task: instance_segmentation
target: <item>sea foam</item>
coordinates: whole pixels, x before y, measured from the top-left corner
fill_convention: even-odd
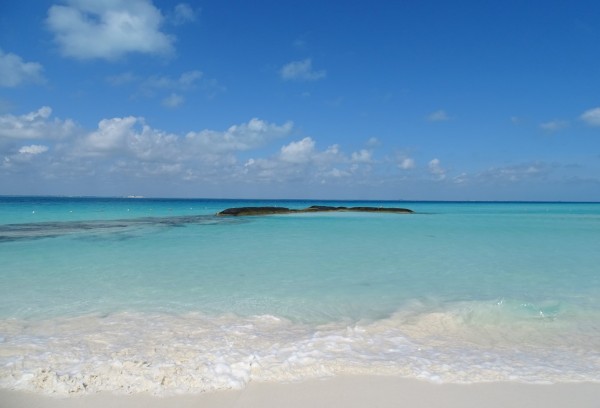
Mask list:
[[[233,315],[211,316],[193,313],[183,315],[163,314],[120,313],[106,316],[93,315],[35,321],[5,320],[0,323],[4,335],[0,345],[0,386],[59,395],[103,391],[122,393],[146,392],[159,395],[243,388],[249,381],[268,381],[283,382],[345,374],[390,374],[439,382],[466,383],[497,381],[515,381],[535,383],[574,381],[600,381],[600,334],[597,330],[573,331],[568,322],[543,320],[513,322],[502,325],[469,321],[466,309],[472,310],[483,305],[455,304],[451,310],[419,312],[405,310],[383,319],[359,322],[334,322],[316,326],[267,315],[242,318]],[[560,332],[569,339],[557,338]]]

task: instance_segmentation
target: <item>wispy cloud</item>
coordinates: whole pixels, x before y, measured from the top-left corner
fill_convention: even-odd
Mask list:
[[[203,77],[203,73],[198,70],[193,70],[182,73],[179,77],[161,76],[152,76],[142,81],[140,88],[146,92],[152,92],[156,90],[165,90],[188,91],[193,90],[198,84]]]
[[[160,10],[155,7],[149,0],[113,0],[109,2],[98,2],[79,0],[69,0],[66,5],[52,5],[48,11],[46,22],[49,29],[54,35],[55,40],[64,56],[82,60],[91,59],[101,59],[112,60],[117,59],[129,53],[136,53],[162,55],[168,55],[174,52],[173,45],[175,38],[161,31],[161,27],[164,18]]]
[[[445,110],[438,110],[436,111],[431,113],[427,116],[427,120],[431,122],[437,122],[446,121],[450,120],[450,117]]]
[[[314,81],[322,79],[326,77],[326,70],[314,70],[312,66],[312,59],[306,59],[304,60],[291,62],[285,65],[281,68],[280,73],[281,78],[285,80],[306,81]]]
[[[18,55],[11,53],[6,53],[0,48],[0,87],[16,87],[23,84],[30,83],[39,83],[44,82],[43,71],[43,66],[36,62],[26,62]]]
[[[187,3],[181,3],[176,5],[172,17],[172,22],[177,25],[180,25],[196,21],[198,12]]]
[[[540,128],[546,131],[550,132],[554,132],[567,128],[569,124],[569,122],[564,120],[553,120],[551,121],[545,122],[540,124]]]
[[[533,179],[537,179],[547,177],[552,171],[556,169],[557,165],[538,161],[527,163],[523,163],[498,167],[493,167],[474,175],[474,178],[481,182],[487,183],[506,182],[519,182]]]
[[[446,170],[442,168],[441,163],[441,161],[437,158],[433,158],[428,164],[428,169],[430,174],[437,180],[444,180],[446,177]]]
[[[600,126],[600,107],[596,107],[588,110],[583,113],[580,117],[581,121],[582,120],[586,123],[591,126]]]
[[[111,85],[116,86],[120,86],[135,82],[139,80],[137,76],[130,72],[126,72],[120,74],[111,76],[106,78],[106,81]]]
[[[106,78],[106,81],[113,86],[135,86],[132,97],[136,98],[140,96],[150,98],[161,97],[163,106],[174,108],[181,106],[185,101],[184,94],[190,93],[199,90],[203,92],[207,97],[211,98],[225,90],[216,80],[207,78],[200,70],[191,70],[182,73],[179,76],[155,75],[144,78],[140,77],[128,72]]]
[[[521,117],[517,116],[511,116],[510,118],[510,122],[514,125],[518,125],[522,124],[524,120]]]
[[[181,95],[175,93],[171,93],[169,96],[163,99],[162,104],[167,107],[172,108],[176,108],[183,104],[185,100],[185,98]]]

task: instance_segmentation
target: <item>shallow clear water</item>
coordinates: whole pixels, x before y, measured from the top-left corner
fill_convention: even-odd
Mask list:
[[[449,382],[510,380],[527,382],[600,381],[600,204],[568,203],[511,203],[339,202],[34,198],[0,198],[0,386],[51,392],[115,391],[192,392],[242,386],[251,380],[283,381],[342,373],[385,373]],[[271,205],[302,208],[315,204],[409,207],[416,214],[311,213],[256,217],[217,217],[213,214],[230,206]]]

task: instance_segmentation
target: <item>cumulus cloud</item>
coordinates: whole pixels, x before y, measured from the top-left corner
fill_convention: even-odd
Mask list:
[[[27,83],[39,83],[44,81],[43,72],[43,68],[41,64],[34,62],[26,62],[18,55],[11,53],[6,53],[0,48],[0,87],[15,87]]]
[[[237,160],[237,154],[242,151],[253,149],[280,137],[284,137],[292,131],[293,125],[290,121],[279,126],[256,118],[244,123],[232,126],[223,131],[205,129],[197,132],[190,132],[184,135],[166,132],[152,127],[142,117],[126,116],[102,119],[95,130],[75,132],[67,141],[59,141],[52,150],[42,144],[4,148],[4,159],[0,153],[0,160],[4,160],[3,169],[13,173],[30,167],[29,171],[39,171],[42,177],[57,177],[80,178],[101,176],[106,179],[133,180],[138,178],[161,176],[175,180],[187,181],[200,180],[214,182],[218,180],[229,180],[240,174],[240,166]],[[23,116],[39,120],[43,115],[47,124],[51,123],[49,108]],[[45,162],[35,162],[30,159],[44,152]]]
[[[141,119],[130,117],[107,119],[101,120],[98,125],[98,130],[91,133],[84,139],[84,146],[86,151],[92,153],[101,153],[121,151],[127,148],[128,143],[136,139],[136,135],[134,127]]]
[[[297,142],[293,142],[281,148],[280,155],[281,160],[292,163],[304,163],[309,161],[312,157],[313,151],[314,153],[315,143],[313,139],[309,137],[307,137]]]
[[[546,131],[551,132],[555,132],[563,129],[567,127],[568,127],[568,122],[563,120],[552,120],[554,121],[545,122],[541,124],[540,123],[540,128]]]
[[[372,166],[376,164],[371,150],[364,149],[346,155],[336,143],[319,150],[315,138],[305,137],[283,143],[274,155],[265,158],[259,149],[291,135],[293,130],[293,122],[278,124],[255,118],[222,130],[206,129],[179,135],[151,127],[144,118],[133,116],[114,117],[100,120],[96,128],[87,131],[77,127],[71,122],[52,118],[52,110],[47,106],[36,111],[19,116],[8,115],[0,116],[0,143],[0,171],[0,176],[12,176],[19,173],[50,179],[85,180],[92,177],[96,180],[111,180],[121,182],[136,182],[141,178],[161,178],[164,182],[252,183],[302,183],[318,185],[331,182],[340,184],[368,183]],[[253,151],[259,156],[241,161],[241,157]]]
[[[133,161],[127,164],[128,169],[136,162],[152,162],[167,165],[177,164],[195,166],[199,164],[235,163],[235,153],[259,147],[273,139],[285,136],[291,132],[293,125],[290,121],[282,125],[272,124],[255,118],[246,123],[232,126],[224,131],[210,130],[206,129],[198,132],[189,132],[183,136],[170,133],[155,129],[148,125],[143,118],[130,116],[128,117],[105,119],[99,122],[97,130],[89,133],[78,141],[74,154],[85,157],[125,158]]]
[[[169,133],[152,127],[141,117],[129,116],[101,119],[95,129],[88,131],[78,128],[65,133],[67,121],[53,120],[51,108],[45,107],[20,117],[7,115],[0,117],[5,129],[18,130],[22,134],[11,136],[13,143],[0,151],[3,171],[13,174],[19,171],[38,171],[39,176],[47,178],[71,178],[101,177],[105,179],[133,180],[146,177],[163,177],[167,180],[247,183],[258,182],[293,182],[321,184],[329,181],[353,183],[365,180],[375,161],[370,150],[364,149],[345,155],[337,143],[317,150],[317,142],[311,137],[306,137],[283,144],[274,156],[253,158],[239,163],[240,153],[258,149],[292,133],[293,122],[277,124],[254,118],[221,131],[208,129],[180,134]],[[38,140],[38,143],[23,144],[22,140]],[[67,135],[66,139],[57,138],[58,134]],[[33,158],[43,155],[43,160]]]
[[[596,107],[588,110],[583,113],[580,117],[580,119],[587,123],[588,125],[593,126],[600,126],[600,107]]]
[[[113,60],[132,52],[136,53],[166,55],[173,52],[174,37],[160,31],[164,18],[161,12],[148,0],[114,0],[107,2],[98,2],[86,0],[68,0],[65,5],[53,5],[48,11],[46,22],[48,27],[53,33],[63,55],[78,59],[100,59]]]
[[[347,186],[378,186],[397,187],[402,185],[447,183],[467,189],[477,185],[500,186],[518,182],[529,183],[547,179],[556,166],[537,162],[487,169],[481,172],[458,172],[455,178],[437,156],[419,167],[408,153],[400,151],[383,159],[378,159],[370,148],[346,152],[337,144],[320,147],[315,137],[301,136],[291,140],[284,139],[294,134],[293,122],[273,123],[257,118],[219,130],[207,129],[178,134],[154,128],[141,117],[127,116],[102,119],[94,129],[84,130],[75,126],[72,121],[53,118],[50,107],[43,107],[36,111],[22,115],[0,115],[0,180],[8,180],[17,174],[25,174],[29,180],[48,178],[78,180],[80,185],[88,180],[103,180],[111,185],[121,183],[141,185],[139,179],[159,180],[170,185],[179,184],[182,188],[190,182],[216,185],[287,186],[293,190],[298,186],[336,186],[345,190]],[[270,145],[271,155],[259,149]]]
[[[48,120],[52,112],[51,108],[45,106],[34,112],[18,116],[8,114],[0,116],[0,141],[3,139],[17,139],[32,140],[45,138],[48,139],[60,139],[68,136],[74,132],[76,127],[73,121],[69,120],[62,121],[58,119]]]
[[[247,123],[232,126],[223,132],[211,130],[203,130],[199,132],[189,132],[186,136],[186,140],[192,145],[205,150],[216,153],[238,151],[244,151],[259,147],[269,141],[286,136],[290,133],[293,127],[293,122],[287,122],[282,125],[271,124],[257,118],[253,118]]]
[[[351,175],[350,162],[346,156],[342,154],[338,145],[332,145],[323,150],[318,150],[314,138],[306,137],[300,140],[291,142],[281,147],[278,154],[270,158],[249,159],[244,166],[244,175],[248,180],[278,182],[293,182],[322,183],[325,179],[341,177]],[[336,167],[345,165],[346,169]]]
[[[280,71],[280,76],[285,80],[308,81],[315,81],[326,77],[326,70],[314,70],[312,66],[312,59],[306,59],[304,60],[291,62],[283,66]]]
[[[431,122],[434,122],[447,121],[451,119],[445,110],[439,110],[434,112],[433,112],[427,116],[427,120]]]
[[[63,121],[52,117],[52,110],[48,107],[43,107],[36,111],[22,115],[0,115],[0,175],[26,171],[44,178],[59,178],[82,179],[101,176],[107,179],[116,178],[121,180],[162,175],[183,181],[202,180],[213,182],[217,180],[230,180],[242,174],[244,167],[238,163],[238,153],[257,149],[280,138],[290,135],[293,129],[293,122],[277,124],[254,118],[247,122],[231,126],[223,131],[207,129],[180,134],[169,133],[152,127],[141,117],[129,116],[101,119],[96,128],[87,131],[78,127],[70,120]],[[42,160],[33,158],[44,156]]]

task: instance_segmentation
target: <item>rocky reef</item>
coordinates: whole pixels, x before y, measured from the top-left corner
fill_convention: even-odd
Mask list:
[[[301,209],[291,209],[284,207],[264,206],[266,207],[240,207],[228,208],[216,214],[219,216],[248,216],[261,215],[284,214],[302,213],[325,212],[359,212],[382,213],[391,213],[406,214],[413,213],[413,211],[405,208],[385,207],[345,207],[325,206],[316,205]]]

